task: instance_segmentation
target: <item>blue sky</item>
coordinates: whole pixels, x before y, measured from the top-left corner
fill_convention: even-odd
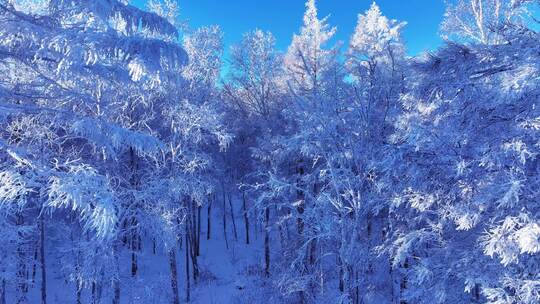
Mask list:
[[[258,28],[271,31],[277,39],[277,46],[284,51],[290,43],[293,34],[301,27],[305,0],[180,0],[181,18],[188,20],[191,27],[197,27],[214,24],[220,25],[225,34],[225,46],[228,47],[242,38],[242,34],[250,30]],[[443,0],[378,0],[377,2],[381,8],[382,12],[390,18],[408,22],[404,34],[404,38],[407,44],[409,54],[415,55],[424,50],[432,50],[438,47],[441,42],[438,31],[445,7]],[[336,39],[348,43],[356,24],[358,13],[362,13],[369,8],[373,0],[317,0],[320,16],[329,15],[329,24],[339,27]],[[144,7],[146,0],[134,0],[135,5]]]

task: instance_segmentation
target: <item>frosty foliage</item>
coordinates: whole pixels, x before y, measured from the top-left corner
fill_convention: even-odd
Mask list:
[[[529,121],[537,115],[538,107],[534,101],[538,95],[538,86],[530,84],[538,80],[536,68],[529,65],[534,56],[536,33],[516,27],[505,34],[512,39],[512,43],[502,46],[472,45],[468,46],[453,44],[448,45],[432,56],[419,60],[416,64],[417,73],[425,73],[426,78],[413,85],[410,93],[401,99],[406,110],[397,121],[397,133],[393,135],[396,142],[405,142],[402,158],[410,160],[406,170],[411,184],[425,192],[433,192],[438,198],[437,203],[420,212],[420,226],[411,229],[411,234],[421,227],[432,229],[430,222],[440,223],[435,230],[445,248],[462,248],[474,236],[480,245],[468,249],[471,256],[476,255],[475,262],[486,268],[499,269],[494,263],[500,262],[503,266],[494,274],[475,275],[467,280],[480,282],[487,298],[496,303],[505,297],[511,298],[511,294],[523,291],[523,282],[537,279],[532,273],[511,270],[515,267],[538,267],[529,260],[537,252],[536,215],[538,176],[536,134],[523,128],[523,121]],[[521,77],[521,73],[527,73],[529,81],[527,86],[514,84],[511,91],[497,84]],[[504,293],[494,296],[492,287],[500,284],[506,285]],[[440,260],[440,267],[448,267],[453,259]],[[455,239],[455,229],[462,230],[464,237]],[[516,303],[533,303],[527,300],[516,300]],[[433,254],[426,254],[425,259],[433,260]],[[459,266],[464,262],[457,258],[454,263]],[[452,273],[464,273],[457,267]],[[536,293],[533,287],[527,293]],[[494,259],[482,257],[483,253]],[[511,58],[506,54],[517,54]],[[457,295],[457,291],[449,293]]]
[[[42,303],[52,301],[51,290],[77,303],[148,303],[204,301],[206,295],[231,289],[238,303],[464,303],[531,304],[540,302],[540,35],[533,27],[535,1],[469,0],[449,1],[441,28],[445,43],[439,50],[408,58],[402,33],[407,23],[387,18],[375,2],[358,19],[345,51],[341,42],[331,43],[336,31],[327,18],[319,18],[316,0],[307,0],[303,22],[285,53],[277,49],[274,34],[258,29],[246,33],[225,57],[224,35],[218,25],[191,29],[180,18],[178,1],[148,1],[146,12],[122,0],[0,0],[0,249],[0,303],[29,303],[40,294]],[[233,255],[232,270],[224,264]],[[70,288],[54,290],[59,283]]]
[[[303,24],[299,33],[294,35],[291,43],[285,56],[285,68],[290,78],[291,85],[299,90],[305,90],[309,91],[318,89],[321,75],[328,72],[336,55],[336,50],[330,49],[326,49],[326,44],[334,35],[337,29],[329,26],[327,18],[319,19],[317,10],[315,0],[310,0],[306,2],[306,10],[303,19]]]
[[[523,24],[529,12],[527,7],[535,0],[513,0],[509,1],[503,0],[452,0],[447,7],[441,27],[442,33],[444,38],[454,38],[467,40],[475,43],[492,44],[500,44],[505,42],[504,32],[504,28],[512,24]]]
[[[187,34],[184,38],[183,46],[187,53],[190,59],[189,63],[186,68],[182,71],[183,76],[193,85],[204,85],[208,88],[216,84],[221,66],[223,45],[223,34],[218,26],[211,26],[197,29],[192,32]]]
[[[2,171],[0,174],[0,205],[2,209],[6,209],[10,211],[15,210],[18,208],[23,208],[26,203],[26,198],[28,194],[32,191],[24,177],[17,172],[9,171]]]
[[[95,146],[97,151],[101,151],[105,158],[111,157],[116,158],[119,153],[128,148],[134,149],[140,155],[156,156],[165,147],[163,142],[151,135],[136,131],[128,130],[117,125],[94,119],[83,118],[72,122],[70,130],[73,134],[85,139]]]
[[[405,21],[400,23],[394,20],[390,20],[381,13],[380,9],[374,1],[368,11],[364,15],[360,14],[356,28],[350,43],[350,51],[351,59],[361,60],[362,57],[373,60],[387,60],[392,57],[403,56],[404,49],[400,35],[401,29],[406,25]]]
[[[62,208],[67,208],[79,213],[85,230],[93,230],[98,238],[109,238],[113,236],[115,227],[117,220],[116,210],[117,206],[113,191],[107,178],[98,174],[93,168],[83,165],[75,165],[65,169],[65,173],[50,177],[48,191],[48,196],[46,207],[57,209]]]
[[[192,96],[182,96],[187,80],[181,75],[188,62],[186,52],[179,42],[179,29],[171,22],[176,13],[172,0],[166,3],[167,9],[157,14],[140,10],[122,1],[4,1],[0,2],[0,69],[5,76],[0,82],[0,219],[2,241],[11,241],[14,246],[6,246],[6,251],[0,263],[0,302],[4,301],[6,287],[15,290],[16,301],[23,303],[27,297],[25,274],[11,269],[27,270],[42,241],[48,242],[43,258],[61,258],[66,263],[54,273],[77,286],[77,290],[92,289],[96,298],[98,290],[115,285],[120,281],[119,255],[126,238],[136,241],[142,234],[167,232],[155,246],[162,248],[175,244],[191,197],[202,204],[211,192],[209,168],[215,153],[228,146],[231,136],[222,125],[220,116],[210,105],[213,100],[183,100]],[[192,92],[203,95],[202,88],[196,87]],[[137,246],[129,245],[130,250],[139,250]]]
[[[241,42],[232,47],[232,57],[230,71],[228,76],[229,80],[225,88],[225,92],[231,100],[235,107],[239,110],[241,114],[248,116],[256,116],[265,119],[267,119],[276,114],[280,108],[281,98],[285,88],[283,66],[283,55],[276,50],[275,37],[270,33],[258,29],[245,34]]]

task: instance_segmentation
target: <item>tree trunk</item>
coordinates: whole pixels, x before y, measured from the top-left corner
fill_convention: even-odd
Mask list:
[[[404,300],[403,299],[403,295],[406,289],[407,289],[408,281],[406,275],[407,277],[407,273],[405,273],[405,275],[401,278],[400,287],[400,304],[406,304],[408,303]],[[408,259],[406,257],[403,267],[404,269],[408,269],[409,267]]]
[[[75,285],[76,291],[75,289],[76,300],[76,304],[82,304],[81,298],[82,288],[82,283],[80,278],[82,273],[81,268],[81,253],[80,249],[75,249],[74,247],[73,252],[74,257],[75,255],[75,262],[76,260],[75,267],[75,272],[77,275],[75,279]],[[72,242],[74,237],[73,232],[71,236]]]
[[[342,261],[341,256],[338,256],[338,260],[339,276],[339,290],[342,294],[344,292],[345,288],[344,273],[343,268],[344,266]]]
[[[43,215],[42,214],[39,218],[40,238],[40,249],[39,256],[40,254],[41,274],[41,303],[43,304],[47,304],[47,280],[46,271],[45,248],[45,225],[43,217]]]
[[[132,277],[135,277],[137,274],[138,267],[137,264],[137,256],[134,250],[132,250],[131,257],[131,273]]]
[[[186,246],[188,246],[190,250],[189,249],[192,265],[193,279],[195,283],[198,281],[199,271],[197,259],[198,255],[197,250],[198,252],[197,235],[197,218],[194,210],[195,204],[192,200],[192,204],[189,209],[192,214],[192,218],[190,220],[189,216],[186,223]]]
[[[211,238],[211,210],[214,199],[212,199],[209,204],[207,210],[207,240],[210,240]]]
[[[313,239],[310,243],[309,260],[310,265],[312,266],[315,264],[317,253],[317,239]]]
[[[3,279],[0,288],[0,304],[6,304],[6,283],[5,279]]]
[[[245,194],[245,192],[242,193],[243,201],[243,212],[245,227],[245,232],[246,244],[250,244],[249,225],[249,220],[247,208],[247,204]]]
[[[39,241],[35,243],[37,244],[34,249],[34,257],[32,271],[32,284],[35,284],[35,280],[37,271],[37,264],[39,260],[39,253],[40,241]]]
[[[26,268],[25,277],[26,281],[25,279],[25,288],[24,292],[27,294],[29,292],[30,286],[29,281],[30,283],[30,274],[29,269],[27,264]]]
[[[297,224],[298,242],[297,246],[301,247],[304,242],[304,237],[305,223],[303,217],[305,210],[305,193],[301,190],[297,190],[298,203],[297,210],[298,214],[297,219]],[[304,170],[301,164],[297,169],[297,173],[299,176],[297,180],[297,184],[298,184],[300,189],[303,186],[301,176],[305,175],[304,174]],[[300,299],[300,303],[305,303],[305,295],[304,291],[300,291],[299,294]],[[305,265],[303,265],[304,269],[305,272]]]
[[[176,252],[174,247],[170,249],[169,250],[169,262],[171,278],[171,285],[173,296],[172,304],[179,304],[180,302],[178,288],[177,264],[176,257]]]
[[[201,214],[202,206],[197,206],[197,245],[196,255],[199,256],[200,256],[200,252],[201,226]]]
[[[18,260],[17,271],[17,303],[21,304],[29,302],[26,296],[27,290],[27,282],[26,278],[27,270],[25,251],[23,247],[24,233],[18,230],[17,234],[18,238],[17,251]],[[16,225],[20,226],[24,224],[24,219],[22,214],[18,213],[16,216]]]
[[[229,193],[228,198],[229,205],[231,212],[231,218],[233,226],[233,230],[235,242],[236,241],[238,240],[238,236],[237,231],[235,220],[234,211],[232,203],[232,199],[230,194]]]
[[[305,211],[305,196],[302,190],[298,190],[297,193],[297,197],[299,202],[297,208],[298,215],[297,220],[297,231],[300,238],[299,240],[302,244],[303,242],[304,226],[305,224],[303,219],[303,215]],[[297,170],[298,175],[300,176],[304,175],[304,169],[300,166]],[[297,183],[299,186],[302,183],[301,178],[298,178]]]
[[[360,293],[358,281],[359,279],[359,271],[355,270],[354,272],[355,284],[355,304],[359,304],[360,302]]]
[[[113,300],[113,304],[120,304],[120,283],[119,279],[115,279],[113,282],[114,296]]]
[[[92,297],[92,304],[97,304],[101,303],[101,287],[100,283],[94,282],[92,284],[92,291],[91,289]]]
[[[82,294],[82,289],[79,282],[77,282],[76,287],[76,304],[82,304],[81,298]]]
[[[113,304],[120,304],[120,278],[119,259],[118,255],[119,253],[118,246],[116,243],[113,248],[114,248],[113,252],[114,256],[116,276],[113,281],[113,289],[114,291]]]
[[[130,218],[129,232],[130,242],[129,246],[131,250],[131,276],[134,277],[137,275],[138,269],[138,262],[137,255],[140,248],[140,239],[138,225],[138,219],[134,216]],[[139,184],[137,173],[139,167],[138,162],[138,158],[133,148],[130,148],[130,165],[132,174],[131,175],[130,182],[131,188],[136,189]],[[135,210],[137,210],[137,203],[132,200],[131,205],[135,205]]]
[[[131,273],[132,277],[136,277],[138,270],[138,252],[140,249],[140,238],[137,226],[138,226],[138,222],[136,218],[132,218],[131,221],[131,228],[129,228],[133,231],[130,233],[130,238],[131,238],[130,242],[131,254]]]
[[[188,235],[186,232],[185,241],[185,255],[186,275],[186,299],[188,303],[190,300],[190,279],[189,260],[189,248]]]
[[[224,238],[226,246],[226,250],[227,249],[229,248],[228,244],[227,233],[226,216],[226,200],[224,186],[223,188],[223,226]]]
[[[269,227],[269,216],[270,212],[268,206],[265,210],[265,233],[264,242],[265,262],[265,274],[268,278],[270,275],[270,248]]]
[[[183,238],[180,234],[178,237],[178,241],[177,241],[179,249],[179,253],[182,250]],[[181,218],[177,216],[177,223],[180,227],[180,224],[183,222],[179,219]]]

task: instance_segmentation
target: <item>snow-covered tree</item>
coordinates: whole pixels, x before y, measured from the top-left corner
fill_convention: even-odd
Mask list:
[[[218,26],[204,27],[188,32],[183,41],[183,46],[187,53],[190,59],[189,64],[182,70],[182,74],[188,83],[189,90],[184,96],[194,102],[207,103],[215,100],[217,93],[216,86],[219,78],[222,65],[223,47],[223,34],[221,30]]]
[[[405,48],[401,40],[401,31],[405,23],[400,23],[394,20],[390,20],[382,15],[379,7],[374,2],[368,11],[359,15],[356,28],[350,42],[350,46],[347,55],[347,66],[352,76],[357,103],[361,105],[363,125],[362,130],[365,135],[365,140],[383,140],[389,134],[388,122],[397,111],[397,100],[399,96],[405,90]]]
[[[280,110],[281,95],[283,95],[284,91],[282,64],[282,55],[275,49],[275,37],[270,33],[258,29],[244,35],[243,40],[237,45],[233,46],[232,51],[229,80],[226,89],[227,94],[235,106],[241,112],[248,116],[255,116],[265,119],[269,119],[271,115]]]
[[[148,91],[169,84],[179,84],[178,70],[186,63],[186,54],[177,43],[178,30],[163,18],[117,1],[45,1],[38,11],[22,9],[22,2],[0,2],[1,42],[0,70],[6,73],[1,84],[2,125],[4,129],[1,149],[8,159],[2,165],[2,174],[19,176],[26,190],[26,204],[18,206],[8,217],[16,216],[18,225],[39,227],[42,272],[45,279],[45,258],[44,244],[47,240],[47,220],[43,219],[49,214],[56,220],[64,216],[67,227],[91,236],[96,244],[107,242],[110,248],[117,248],[117,237],[125,213],[123,208],[130,200],[125,191],[137,190],[123,182],[121,163],[130,152],[143,157],[155,158],[162,147],[162,142],[146,129],[149,120],[156,119],[145,110],[152,106]],[[87,264],[71,268],[77,272],[67,273],[82,289],[85,280],[95,280],[95,277],[80,277],[82,267],[100,267],[91,259],[86,259]],[[115,302],[119,301],[120,279],[117,273],[110,277],[114,284]],[[10,206],[24,198],[7,193],[4,206]],[[24,301],[28,283],[22,282],[17,295],[18,301]],[[29,257],[30,253],[18,246],[19,258]],[[19,232],[19,238],[28,240],[32,235],[28,229],[25,234]],[[46,301],[45,280],[42,279],[42,302]],[[24,276],[24,263],[30,262],[22,260],[18,277]],[[81,226],[76,226],[70,218],[75,213]],[[103,252],[87,248],[92,255]],[[118,251],[111,253],[117,264]],[[74,241],[83,241],[86,236],[82,235]]]
[[[459,39],[475,43],[490,44],[499,44],[507,42],[503,34],[504,27],[511,23],[522,22],[528,12],[526,6],[534,1],[528,0],[514,0],[510,1],[502,0],[456,0],[448,3],[441,29],[444,38]]]
[[[289,76],[289,85],[302,94],[309,92],[313,93],[319,91],[326,73],[332,70],[334,67],[337,54],[337,50],[332,48],[327,48],[327,45],[334,35],[337,29],[328,25],[327,18],[319,19],[315,0],[308,0],[306,3],[306,10],[303,19],[303,24],[299,33],[294,35],[291,43],[285,56],[285,68]]]
[[[409,58],[401,35],[405,24],[384,16],[376,2],[360,15],[346,51],[330,45],[337,30],[319,18],[315,0],[307,0],[303,24],[284,55],[277,48],[273,34],[257,29],[247,33],[226,58],[222,31],[217,25],[191,29],[180,18],[177,0],[147,1],[148,12],[129,4],[129,0],[0,0],[0,299],[0,304],[62,301],[80,303],[132,303],[200,301],[223,275],[239,302],[298,303],[456,303],[531,304],[540,302],[540,102],[540,40],[528,11],[537,0],[458,0],[450,2],[441,27],[446,41],[439,50]],[[223,235],[211,231],[218,211],[222,221]],[[235,225],[242,216],[245,225]]]
[[[402,144],[393,164],[398,169],[387,176],[391,180],[403,180],[393,188],[397,190],[393,204],[395,223],[394,264],[408,265],[405,272],[407,285],[403,297],[408,301],[422,303],[472,302],[509,303],[533,303],[538,301],[537,266],[537,191],[538,185],[537,132],[534,121],[538,117],[537,52],[538,34],[524,29],[516,29],[504,34],[512,39],[510,44],[495,46],[467,46],[451,44],[419,61],[415,66],[417,76],[409,94],[404,95],[402,101],[406,112],[396,122],[397,132],[393,140]],[[400,165],[405,159],[407,166]]]
[[[404,55],[404,46],[401,40],[401,31],[406,23],[388,19],[387,17],[383,16],[378,5],[374,2],[369,9],[365,13],[358,16],[358,20],[355,31],[351,40],[349,53],[351,64],[359,69],[363,62],[369,66],[379,64],[396,64]]]

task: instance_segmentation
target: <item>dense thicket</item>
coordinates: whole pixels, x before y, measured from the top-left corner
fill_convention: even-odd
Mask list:
[[[191,291],[204,286],[214,270],[201,262],[201,245],[221,234],[227,251],[233,241],[260,247],[255,264],[240,270],[250,280],[238,302],[299,303],[540,303],[540,34],[533,29],[536,21],[530,8],[536,1],[460,0],[449,3],[441,29],[447,42],[437,51],[409,58],[400,32],[407,24],[386,18],[375,3],[360,18],[348,45],[329,45],[337,29],[318,16],[315,0],[308,0],[302,25],[285,54],[277,50],[273,34],[257,29],[245,34],[241,42],[232,47],[226,73],[222,73],[224,36],[217,25],[192,30],[179,19],[176,1],[149,1],[149,13],[120,0],[66,1],[0,0],[0,287],[0,303],[178,303],[192,300]],[[62,283],[70,287],[61,299],[51,297],[50,292]],[[157,268],[165,264],[166,275],[149,276],[146,268]]]

